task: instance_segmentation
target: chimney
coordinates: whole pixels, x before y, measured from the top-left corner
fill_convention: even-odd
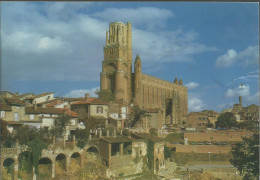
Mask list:
[[[37,105],[34,101],[33,107],[34,105],[34,110],[37,110]]]
[[[242,108],[242,96],[239,96],[239,104]]]
[[[89,93],[87,93],[86,92],[85,97],[86,100],[89,99]]]

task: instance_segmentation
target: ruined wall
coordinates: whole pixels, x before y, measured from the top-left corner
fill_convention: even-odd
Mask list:
[[[231,146],[224,146],[206,145],[184,145],[174,144],[166,143],[167,147],[174,148],[176,148],[176,152],[179,153],[204,153],[208,154],[210,151],[210,153],[214,153],[218,154],[219,153],[226,154],[230,152],[231,148]]]
[[[131,175],[135,174],[140,173],[143,171],[143,163],[141,159],[138,161],[134,161],[134,160],[131,155],[125,155],[123,156],[115,156],[111,157],[111,168],[107,169],[106,174],[107,177],[115,177],[122,176]]]
[[[252,132],[239,132],[233,131],[235,132],[225,132],[207,133],[184,133],[184,138],[188,138],[188,140],[189,142],[194,141],[198,142],[199,141],[207,141],[216,142],[220,141],[231,142],[238,141],[236,142],[241,142],[242,140],[242,136],[248,136],[252,134]]]

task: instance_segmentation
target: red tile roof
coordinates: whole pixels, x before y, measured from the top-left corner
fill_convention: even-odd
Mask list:
[[[36,107],[38,108],[30,107],[26,107],[25,109],[25,113],[28,114],[61,114],[63,113],[60,109],[56,108],[48,108]]]
[[[65,109],[65,113],[71,117],[78,117],[78,114],[75,112],[67,108],[66,109],[62,108],[56,108],[59,109],[63,114]]]
[[[63,101],[55,99],[56,100],[51,101],[51,102],[46,104],[46,107],[53,107],[59,104],[61,104],[65,102],[66,101]]]
[[[10,106],[6,104],[0,104],[0,110],[5,111],[11,111],[11,106]]]
[[[33,107],[26,107],[25,109],[25,113],[28,114],[56,114],[60,115],[58,114],[63,114],[65,110],[65,113],[71,117],[78,117],[78,114],[75,112],[67,108],[67,109],[62,108],[58,108],[48,107],[47,108],[37,107],[36,109]]]
[[[73,105],[88,104],[103,105],[108,105],[108,103],[101,100],[97,98],[92,97],[86,100],[80,101],[76,101],[78,102],[73,103]]]
[[[33,97],[34,99],[37,98],[48,95],[53,94],[55,93],[52,92],[46,92],[48,93],[43,93],[35,96]]]
[[[6,103],[10,105],[17,105],[21,106],[25,105],[25,103],[19,99],[15,98],[5,98]]]

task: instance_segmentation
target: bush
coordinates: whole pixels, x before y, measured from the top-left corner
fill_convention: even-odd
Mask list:
[[[174,143],[183,143],[184,141],[184,133],[170,133],[172,134],[168,134],[165,138],[166,143],[167,142]]]

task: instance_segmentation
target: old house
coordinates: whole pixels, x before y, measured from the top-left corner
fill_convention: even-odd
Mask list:
[[[78,116],[79,120],[81,120],[93,118],[100,118],[107,119],[108,117],[108,103],[96,98],[92,97],[84,100],[78,101],[71,103],[71,109],[77,113],[79,117]]]
[[[164,139],[156,136],[151,135],[147,133],[132,133],[131,136],[133,139],[141,141],[142,140],[146,142],[146,147],[150,146],[147,144],[150,143],[153,145],[153,154],[152,167],[155,174],[157,174],[157,173],[165,168],[164,150],[164,146],[165,144]],[[147,149],[145,152],[144,149],[141,149],[140,153],[145,153],[147,158]]]
[[[214,127],[218,117],[219,117],[220,114],[218,112],[211,110],[205,110],[201,112],[192,112],[188,114],[187,120],[186,127],[205,128],[210,127]]]
[[[126,103],[122,100],[117,100],[119,101],[110,102],[108,108],[108,117],[110,118],[110,122],[115,125],[118,129],[121,128],[122,130],[125,126],[125,123],[128,117],[128,107]]]
[[[208,127],[209,122],[208,117],[207,115],[200,112],[193,112],[189,113],[187,118],[187,122],[186,126],[189,127],[204,128]]]
[[[0,100],[2,100],[6,98],[10,98],[15,96],[16,95],[8,91],[1,91],[0,94]]]
[[[15,130],[20,126],[23,124],[22,123],[21,121],[24,119],[25,107],[25,103],[22,101],[16,98],[5,98],[0,105],[0,113],[1,119],[2,119],[7,122],[8,126],[9,127],[7,127],[10,132],[14,132],[12,131]]]
[[[48,93],[43,93],[38,95],[26,97],[24,100],[27,105],[38,104],[38,106],[41,106],[41,104],[44,104],[42,103],[47,102],[53,99],[54,99],[54,93],[52,92],[46,92]]]

